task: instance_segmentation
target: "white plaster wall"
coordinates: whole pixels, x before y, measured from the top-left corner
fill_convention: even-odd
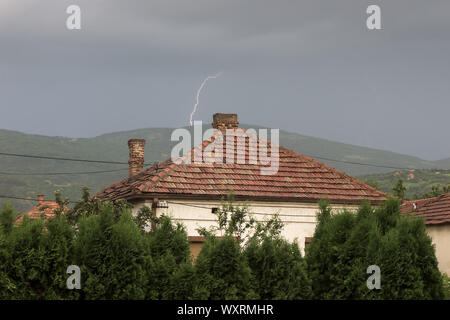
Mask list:
[[[435,244],[436,254],[438,261],[440,271],[445,273],[450,276],[450,224],[438,224],[436,225],[427,225],[427,231],[428,235],[432,238],[433,243]]]
[[[291,241],[297,239],[302,253],[304,253],[305,237],[312,237],[316,226],[316,214],[319,209],[318,204],[299,203],[265,202],[251,202],[249,208],[255,219],[259,221],[263,221],[270,218],[271,215],[278,213],[280,218],[284,224],[282,236]],[[216,216],[211,211],[212,208],[221,208],[221,201],[211,201],[171,200],[159,199],[159,201],[167,201],[169,208],[157,208],[157,216],[166,215],[171,216],[174,221],[180,222],[186,226],[188,236],[198,236],[197,228],[202,227],[218,226]],[[144,205],[151,207],[151,200],[136,203],[133,209],[133,214],[136,214],[140,207]],[[357,206],[343,206],[333,205],[333,210],[339,210],[346,208],[353,211],[357,209]],[[243,205],[239,201],[234,205]]]

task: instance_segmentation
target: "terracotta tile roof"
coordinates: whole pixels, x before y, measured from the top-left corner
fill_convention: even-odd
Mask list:
[[[446,193],[438,197],[431,198],[418,200],[406,201],[402,204],[401,209],[402,213],[412,213],[417,216],[421,216],[425,218],[425,223],[428,225],[441,224],[446,223],[450,223],[450,193]],[[414,203],[416,204],[414,209]]]
[[[260,175],[260,168],[267,168],[271,165],[249,164],[249,156],[253,150],[260,150],[262,142],[267,143],[267,154],[271,154],[272,142],[257,139],[256,147],[246,139],[245,153],[239,155],[236,150],[237,138],[246,132],[238,128],[226,136],[233,138],[235,147],[233,151],[235,159],[234,164],[227,164],[225,160],[226,151],[224,137],[223,164],[213,163],[193,163],[187,164],[169,159],[136,175],[113,184],[93,196],[104,200],[152,198],[219,199],[233,190],[236,200],[243,199],[269,201],[282,201],[315,202],[321,199],[328,198],[332,203],[359,204],[364,198],[376,204],[386,199],[386,194],[331,167],[305,156],[283,147],[279,146],[279,171],[272,175]],[[191,161],[218,137],[214,136],[193,149],[181,159],[191,158]],[[245,159],[245,163],[236,163],[238,159]]]
[[[28,211],[21,214],[20,214],[16,220],[16,223],[20,223],[25,215],[26,215],[31,219],[35,219],[41,217],[47,220],[55,216],[55,210],[59,208],[59,206],[57,202],[53,201],[40,201],[39,204]],[[69,208],[65,207],[65,211],[69,211]]]

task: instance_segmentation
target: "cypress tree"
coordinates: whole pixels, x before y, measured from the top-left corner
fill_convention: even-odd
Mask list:
[[[229,236],[219,239],[214,236],[209,236],[197,258],[195,266],[199,286],[196,298],[200,299],[223,300],[246,299],[256,298],[257,296],[253,288],[252,274],[245,257],[242,253],[239,244],[234,238]]]
[[[188,272],[192,267],[190,259],[189,242],[184,226],[179,223],[173,223],[169,216],[161,216],[157,221],[157,229],[147,234],[148,240],[147,245],[148,251],[151,256],[151,262],[148,266],[147,270],[149,282],[146,292],[146,299],[185,299],[187,293],[182,287],[185,283],[181,282],[177,283],[172,280],[175,276],[183,278],[182,272]],[[183,265],[183,270],[179,270]]]
[[[311,283],[306,271],[306,266],[300,252],[298,244],[295,242],[290,243],[284,239],[266,237],[260,242],[253,238],[245,248],[245,255],[251,269],[257,293],[261,299],[282,299],[286,300],[299,299],[310,299],[312,294],[311,289]]]
[[[322,206],[318,216],[319,223],[317,227],[312,241],[307,251],[306,258],[309,273],[311,277],[314,297],[318,299],[439,299],[443,298],[442,279],[438,269],[433,245],[430,238],[427,234],[424,221],[415,217],[401,216],[400,211],[399,201],[395,199],[389,199],[382,205],[373,210],[368,203],[362,204],[358,210],[357,214],[345,211],[331,215],[330,210],[326,205]],[[366,281],[369,276],[366,272],[369,265],[376,265],[380,267],[381,275],[381,290],[367,288]]]
[[[139,228],[132,220],[130,211],[126,209],[121,213],[117,222],[116,218],[117,212],[111,203],[103,203],[99,209],[99,214],[81,218],[79,224],[79,229],[75,244],[75,263],[81,267],[82,287],[82,293],[85,299],[143,299],[145,295],[145,290],[147,283],[147,275],[146,270],[150,260],[146,248],[144,236]]]

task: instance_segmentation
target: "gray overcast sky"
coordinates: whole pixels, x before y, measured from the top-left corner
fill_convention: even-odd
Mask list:
[[[353,144],[396,151],[432,160],[449,157],[450,120],[450,0],[347,1],[287,0],[69,0],[0,0],[0,128],[40,134],[76,137],[88,137],[110,132],[149,127],[178,127],[188,125],[197,90],[205,76],[223,71],[222,77],[209,81],[202,93],[198,112],[194,119],[210,123],[214,112],[237,112],[241,123],[256,124]],[[381,6],[382,30],[370,31],[366,28],[366,9],[369,4],[377,4]],[[81,6],[82,30],[70,31],[66,29],[66,9],[71,3]]]

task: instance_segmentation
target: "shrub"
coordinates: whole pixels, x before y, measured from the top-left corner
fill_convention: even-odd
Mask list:
[[[195,293],[195,298],[200,299],[223,300],[246,299],[250,299],[258,297],[253,289],[253,281],[250,269],[238,243],[234,238],[229,236],[219,239],[213,236],[209,236],[197,258],[196,263],[196,275],[199,283],[198,292]]]
[[[25,216],[22,222],[19,226],[12,229],[6,238],[6,249],[8,253],[6,260],[6,271],[8,275],[10,288],[9,299],[65,299],[74,298],[77,294],[66,289],[66,270],[69,265],[72,258],[72,249],[73,232],[72,228],[68,225],[63,217],[57,217],[46,222],[39,219],[31,220]]]
[[[255,285],[255,290],[261,299],[311,299],[311,284],[306,271],[306,266],[296,242],[290,243],[282,238],[272,238],[266,237],[261,241],[253,240],[249,242],[245,249],[245,255],[251,269]]]
[[[79,229],[75,244],[75,264],[80,266],[81,270],[82,287],[81,291],[84,299],[143,299],[145,295],[145,290],[147,283],[147,270],[150,260],[145,243],[145,237],[139,228],[133,221],[129,210],[124,209],[120,216],[119,220],[115,222],[116,211],[111,203],[103,203],[99,208],[99,214],[80,218]]]
[[[189,242],[184,226],[178,223],[174,224],[170,218],[166,216],[161,216],[157,221],[156,229],[147,234],[148,240],[147,250],[151,256],[151,262],[148,267],[147,272],[148,272],[149,284],[146,290],[146,295],[147,299],[182,299],[187,298],[184,294],[188,293],[182,287],[183,283],[177,283],[172,280],[175,276],[182,277],[182,272],[187,271],[192,267],[190,259]],[[179,269],[183,266],[183,270]]]
[[[443,277],[444,291],[445,298],[446,300],[450,300],[450,278],[447,274],[443,273],[442,276]]]
[[[366,203],[361,205],[356,215],[347,211],[332,215],[330,209],[326,203],[321,203],[318,219],[319,223],[317,227],[312,241],[306,253],[306,259],[309,273],[311,277],[314,297],[318,299],[441,299],[443,295],[442,282],[438,268],[433,245],[430,238],[427,234],[423,220],[407,216],[400,216],[399,201],[394,199],[389,199],[386,203],[374,210]],[[369,276],[366,272],[369,265],[378,265],[381,270],[381,290],[369,290],[366,285],[366,281]]]

